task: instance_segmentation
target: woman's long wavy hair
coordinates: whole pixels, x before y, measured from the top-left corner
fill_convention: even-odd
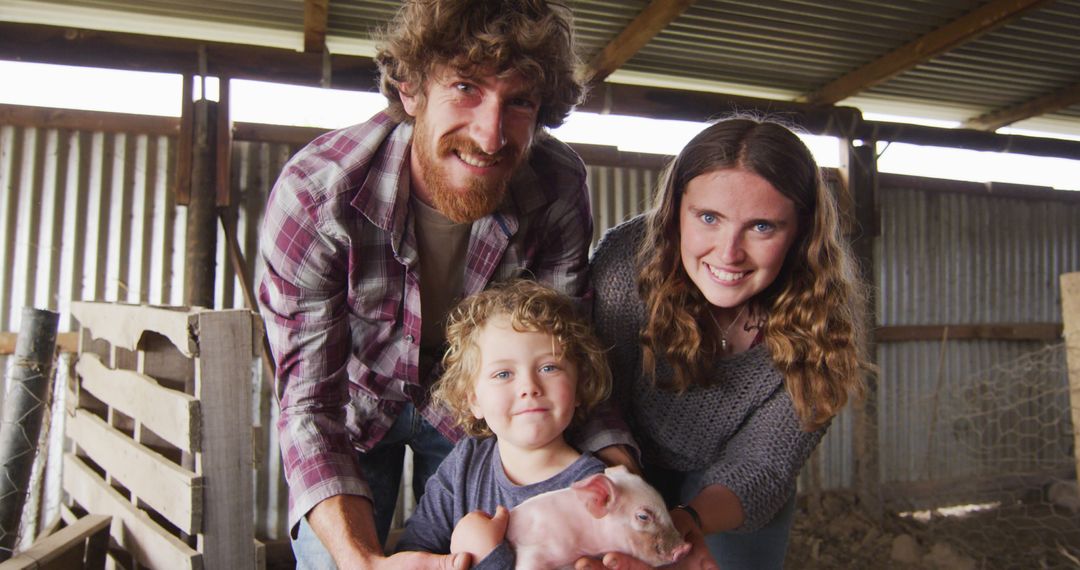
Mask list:
[[[583,96],[585,88],[577,73],[579,58],[575,55],[571,11],[561,2],[545,0],[406,0],[382,36],[375,59],[380,71],[380,89],[389,101],[388,113],[398,121],[412,121],[400,99],[401,91],[406,88],[424,105],[426,81],[441,66],[448,66],[467,78],[479,73],[493,73],[503,76],[516,72],[533,84],[541,101],[537,123],[550,128],[559,126]]]
[[[804,429],[811,431],[824,426],[851,398],[863,395],[863,373],[870,369],[863,346],[865,297],[853,254],[843,236],[836,199],[822,179],[821,172],[805,144],[788,128],[774,121],[751,118],[735,118],[717,122],[696,135],[666,169],[653,206],[646,215],[646,234],[637,258],[640,269],[638,284],[648,315],[641,334],[644,373],[655,380],[658,357],[665,358],[675,372],[671,387],[678,390],[723,381],[710,373],[719,351],[720,332],[710,314],[712,307],[686,274],[680,255],[680,209],[682,195],[691,179],[718,170],[739,168],[759,175],[796,205],[798,233],[774,282],[750,301],[764,314],[764,339],[776,367],[782,374]]]

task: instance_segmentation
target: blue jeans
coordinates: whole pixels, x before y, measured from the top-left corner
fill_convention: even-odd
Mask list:
[[[758,530],[748,533],[721,532],[707,535],[705,541],[712,555],[722,570],[782,570],[795,510],[795,492],[788,499],[771,521]],[[688,503],[694,498],[705,470],[690,472],[679,472],[657,469],[646,469],[646,479],[660,490],[670,505]]]
[[[368,452],[358,453],[357,458],[362,472],[371,488],[376,529],[381,544],[385,544],[396,507],[401,481],[406,444],[413,449],[413,473],[412,484],[415,497],[419,501],[427,481],[454,446],[416,412],[412,404],[408,404],[395,421],[386,435]],[[297,539],[292,539],[292,547],[297,563],[297,570],[322,570],[336,568],[332,558],[308,524],[305,518],[301,518]]]

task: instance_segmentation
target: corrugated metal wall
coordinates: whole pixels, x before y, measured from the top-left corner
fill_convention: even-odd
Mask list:
[[[1042,341],[967,340],[899,342],[878,345],[878,358],[881,369],[879,398],[881,473],[883,483],[946,480],[1046,471],[1067,473],[1073,465],[1072,434],[1063,350],[1045,351]],[[1059,274],[1080,270],[1080,204],[1075,201],[1032,200],[904,188],[881,189],[882,233],[877,264],[879,318],[882,326],[1061,322]]]
[[[61,330],[72,330],[67,308],[72,299],[181,305],[184,267],[185,208],[176,206],[170,188],[175,167],[175,137],[161,134],[116,133],[0,126],[0,330],[18,331],[18,309],[27,304],[63,312]],[[1060,322],[1057,275],[1080,269],[1080,204],[1074,201],[1039,201],[901,188],[881,189],[882,235],[878,245],[878,318],[882,325],[1023,322]],[[956,435],[990,420],[979,409],[955,410],[991,376],[991,370],[1039,349],[1039,343],[967,340],[948,342],[904,342],[879,345],[881,481],[919,481],[966,476],[993,465],[986,458],[960,453],[967,440]],[[234,143],[233,180],[238,237],[249,273],[255,274],[257,227],[268,190],[295,145],[240,141]],[[260,394],[253,414],[260,426],[257,529],[262,537],[284,538],[286,496],[278,461],[272,386],[257,374],[253,387]],[[644,210],[660,175],[656,167],[589,166],[588,175],[596,219],[596,234]],[[813,464],[819,467],[810,479],[825,488],[848,487],[852,481],[852,421],[846,411],[833,425]],[[1055,423],[1042,428],[1053,442],[1024,455],[1060,461],[1063,419],[1055,416],[1062,407],[1061,381],[1053,372],[1037,371],[1024,376],[1031,414],[1047,408]],[[218,232],[218,308],[242,307],[245,303],[226,252],[225,236]]]

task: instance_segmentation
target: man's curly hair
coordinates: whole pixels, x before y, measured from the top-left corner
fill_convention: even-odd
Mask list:
[[[445,371],[433,389],[432,398],[447,408],[469,436],[484,437],[493,435],[485,421],[473,417],[470,406],[479,372],[481,355],[477,342],[484,325],[496,316],[507,315],[514,330],[543,332],[552,336],[565,358],[575,365],[577,373],[576,393],[578,404],[572,424],[578,425],[594,407],[610,395],[612,379],[605,354],[589,323],[583,318],[573,300],[549,287],[527,280],[515,280],[467,297],[448,315],[447,336],[448,347],[443,359]]]
[[[550,128],[560,126],[584,93],[584,85],[576,75],[579,61],[574,51],[571,12],[564,4],[543,0],[406,0],[382,36],[376,59],[380,72],[380,89],[389,101],[388,111],[396,120],[412,122],[401,102],[401,92],[416,96],[423,106],[427,79],[441,66],[448,66],[465,77],[494,73],[502,77],[516,72],[532,83],[540,100],[537,123]]]

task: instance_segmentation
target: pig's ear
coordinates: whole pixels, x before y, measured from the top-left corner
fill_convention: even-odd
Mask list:
[[[601,518],[608,513],[615,500],[615,487],[612,481],[606,476],[602,474],[595,474],[587,478],[576,482],[570,485],[576,495],[584,504],[589,513],[596,518]]]

